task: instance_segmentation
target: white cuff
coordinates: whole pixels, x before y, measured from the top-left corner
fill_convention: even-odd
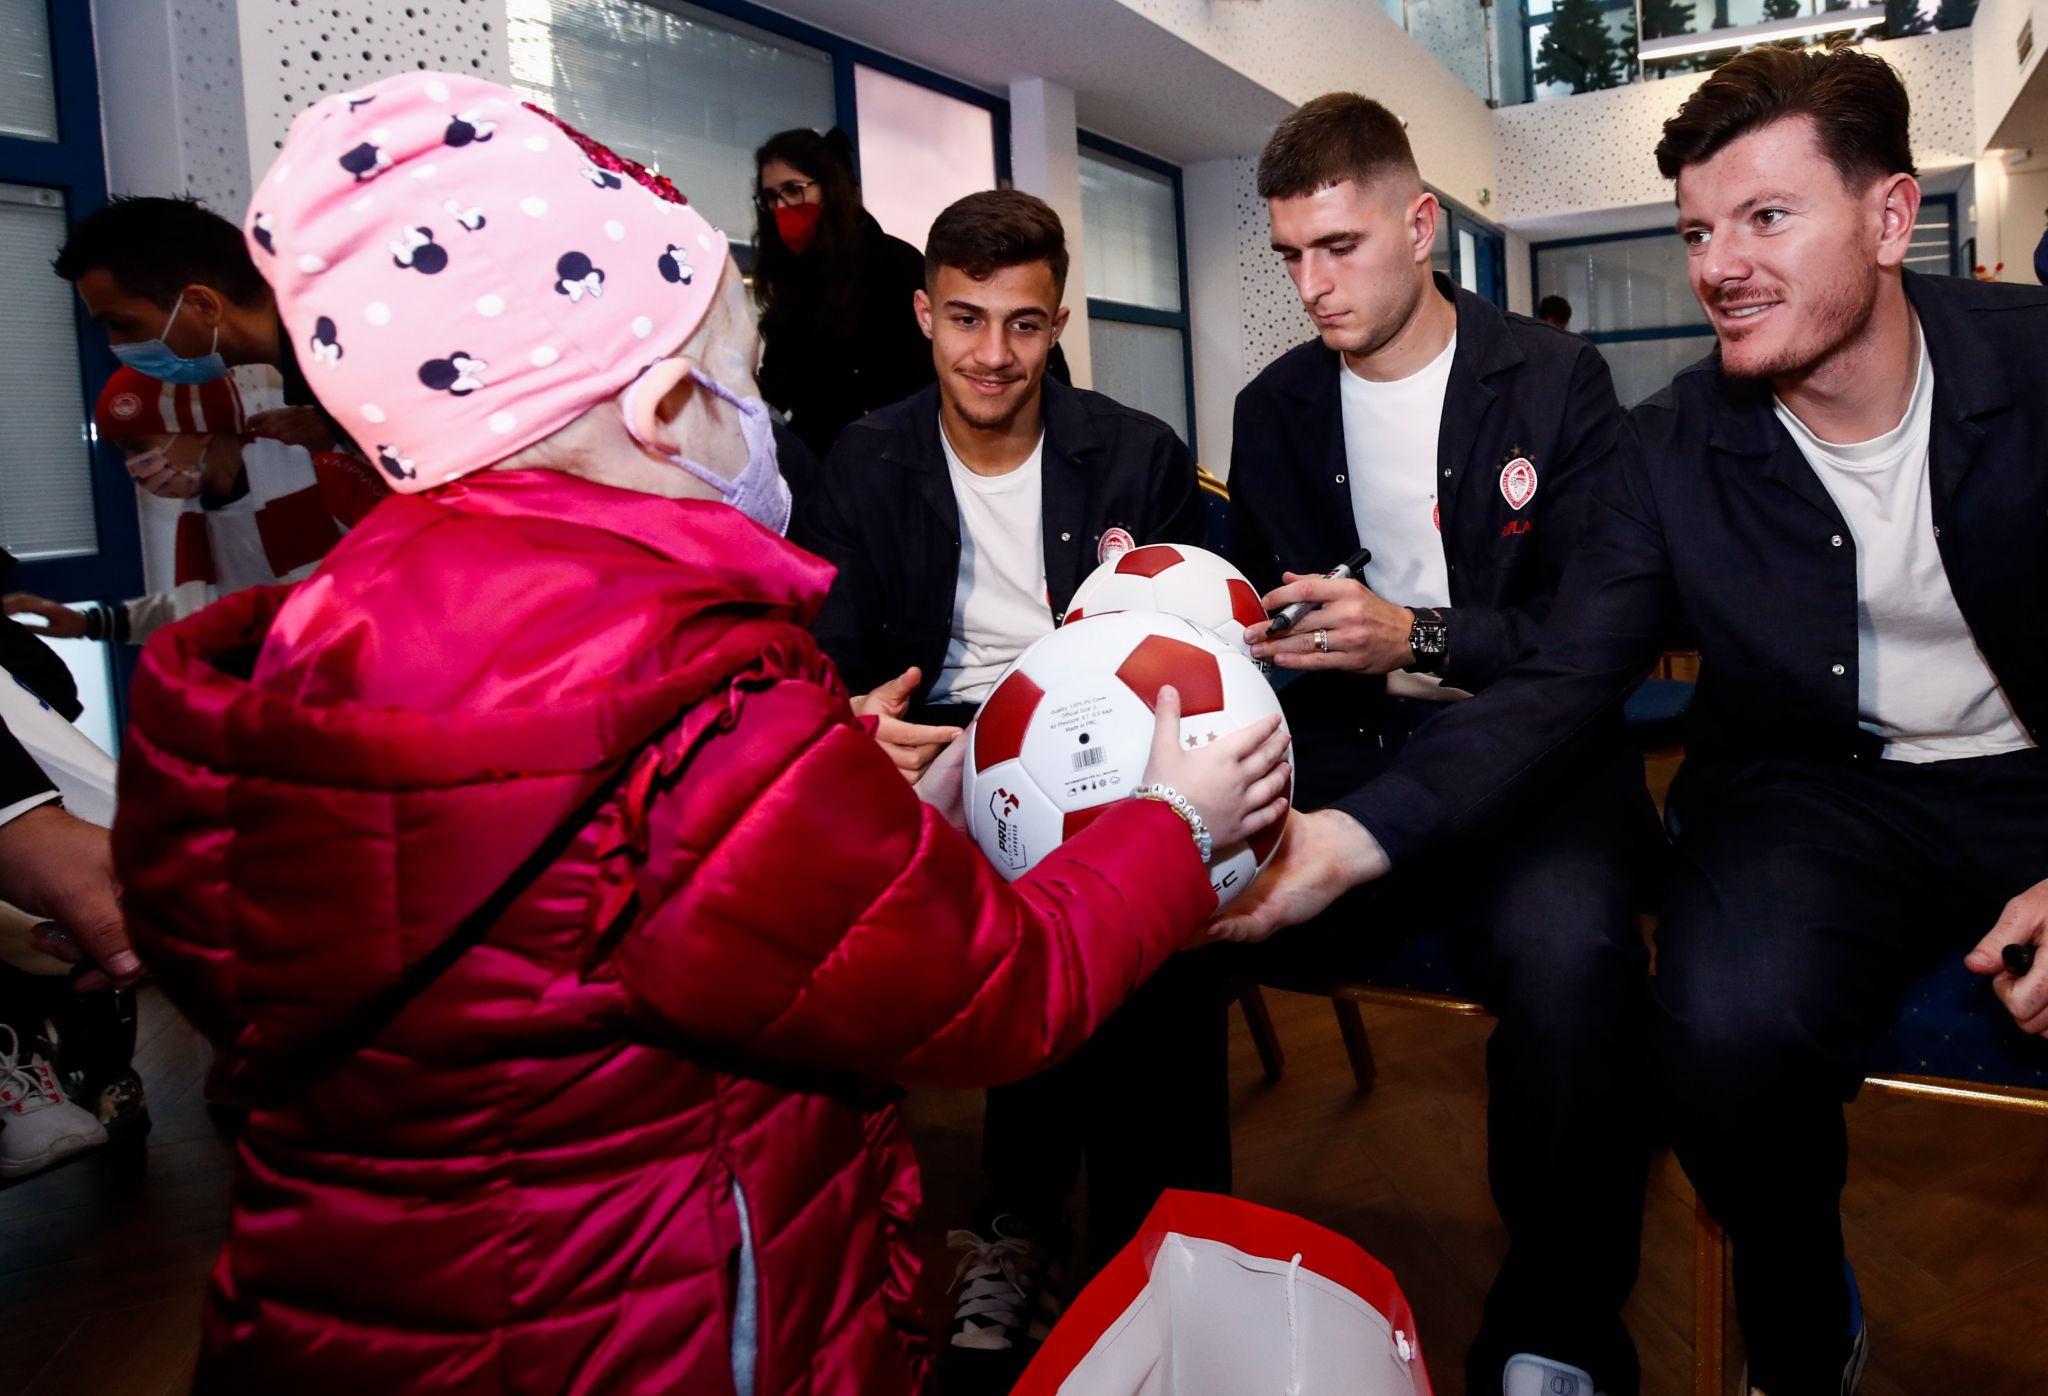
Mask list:
[[[60,798],[60,792],[53,789],[15,802],[0,809],[0,827],[5,825],[32,809],[56,801]]]

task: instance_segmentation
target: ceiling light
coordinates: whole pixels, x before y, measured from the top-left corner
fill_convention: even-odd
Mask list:
[[[1787,19],[1648,40],[1639,45],[1639,55],[1646,64],[1680,57],[1860,29],[1885,22],[1884,5],[1864,5]]]

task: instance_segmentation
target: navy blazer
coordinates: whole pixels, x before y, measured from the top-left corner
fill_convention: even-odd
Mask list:
[[[1716,355],[1689,368],[1631,414],[1632,444],[1602,487],[1536,655],[1481,696],[1434,721],[1384,774],[1336,804],[1367,827],[1396,861],[1471,827],[1535,783],[1577,731],[1619,705],[1672,637],[1687,635],[1701,650],[1701,682],[1687,722],[1690,759],[1718,763],[1760,758],[1859,763],[1879,759],[1881,740],[1859,726],[1856,544],[1826,488],[1775,415],[1769,383],[1725,378]],[[1905,274],[1904,289],[1918,317],[1936,378],[1928,461],[1936,539],[1961,615],[2034,742],[2048,744],[2048,369],[2048,289]]]
[[[1458,340],[1443,405],[1438,444],[1439,519],[1452,602],[1446,683],[1472,691],[1481,690],[1528,653],[1549,610],[1596,481],[1613,470],[1624,421],[1605,362],[1589,342],[1526,317],[1507,313],[1437,275],[1436,290],[1456,305]],[[1311,340],[1270,364],[1237,398],[1230,478],[1233,559],[1263,592],[1280,584],[1280,572],[1323,573],[1356,551],[1360,543],[1349,491],[1337,352]],[[1361,719],[1384,698],[1384,677],[1308,672],[1286,686],[1291,723],[1307,729]],[[1534,471],[1535,490],[1518,509],[1508,496],[1503,475],[1519,459]],[[1416,598],[1389,596],[1398,605]]]
[[[936,384],[846,427],[807,491],[798,492],[792,538],[839,569],[812,632],[854,693],[864,693],[915,665],[923,671],[912,707],[922,706],[940,675],[951,634],[961,546],[959,511],[939,433],[939,390]],[[1064,385],[1048,375],[1043,381],[1042,529],[1048,598],[1054,621],[1062,618],[1076,588],[1097,565],[1103,533],[1121,527],[1139,544],[1167,542],[1199,545],[1204,535],[1204,511],[1194,461],[1185,444],[1161,421],[1100,394]]]

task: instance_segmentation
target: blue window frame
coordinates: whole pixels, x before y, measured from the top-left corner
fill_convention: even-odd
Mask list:
[[[1165,178],[1172,185],[1178,289],[1178,308],[1171,310],[1090,295],[1087,304],[1090,321],[1148,327],[1173,331],[1179,340],[1186,440],[1191,452],[1200,454],[1196,438],[1183,184],[1180,167],[1087,131],[1079,131],[1076,138],[1080,147]]]
[[[58,133],[55,141],[0,136],[0,182],[54,191],[63,199],[67,228],[103,206],[107,198],[96,69],[89,7],[66,0],[49,0],[47,7]],[[78,426],[83,462],[91,473],[97,547],[93,553],[21,562],[15,574],[18,587],[67,600],[136,593],[141,585],[139,529],[132,484],[115,451],[97,445],[91,423],[92,406],[116,364],[103,336],[74,297],[73,312],[84,415]]]
[[[92,424],[92,407],[117,364],[102,333],[88,318],[80,301],[66,288],[71,304],[71,345],[19,346],[21,352],[75,353],[80,382],[79,465],[88,472],[94,539],[92,551],[20,561],[12,577],[14,587],[60,600],[125,599],[142,591],[139,517],[132,483],[115,449],[98,442]],[[49,192],[62,201],[66,229],[106,205],[107,190],[91,12],[84,0],[49,0],[46,6],[56,125],[54,140],[0,135],[0,182]],[[116,740],[126,721],[126,687],[137,657],[135,646],[99,645],[97,662],[108,665],[109,723]],[[58,247],[16,250],[45,259],[55,257]]]
[[[1531,246],[1531,283],[1535,300],[1557,293],[1573,303],[1573,330],[1604,350],[1622,406],[1630,407],[1664,386],[1678,370],[1711,352],[1714,334],[1691,291],[1684,269],[1684,246],[1668,227],[1625,233],[1554,240]],[[1588,290],[1559,279],[1557,254],[1574,250],[1611,249],[1615,263],[1600,269],[1601,285]],[[1625,305],[1627,311],[1615,310],[1615,323],[1604,323],[1603,309]],[[1612,290],[1626,282],[1628,295],[1602,295],[1601,286]],[[1594,273],[1590,254],[1586,264],[1589,286]]]
[[[768,33],[827,54],[832,59],[836,124],[854,144],[857,173],[860,143],[854,68],[861,65],[988,110],[992,117],[997,186],[1007,184],[1011,178],[1010,113],[1007,99],[745,0],[685,0],[697,9],[745,23]],[[751,270],[751,245],[735,241],[732,247],[744,270]],[[661,0],[642,0],[662,8]]]
[[[1499,228],[1432,188],[1444,212],[1432,257],[1433,268],[1443,272],[1455,283],[1504,308],[1506,301],[1505,260],[1505,236]]]

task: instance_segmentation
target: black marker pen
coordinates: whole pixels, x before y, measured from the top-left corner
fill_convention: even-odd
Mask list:
[[[1268,639],[1282,635],[1316,607],[1316,603],[1308,601],[1297,601],[1272,614],[1268,631]],[[1363,548],[1324,576],[1334,579],[1351,579],[1360,576],[1373,557],[1369,548]]]

